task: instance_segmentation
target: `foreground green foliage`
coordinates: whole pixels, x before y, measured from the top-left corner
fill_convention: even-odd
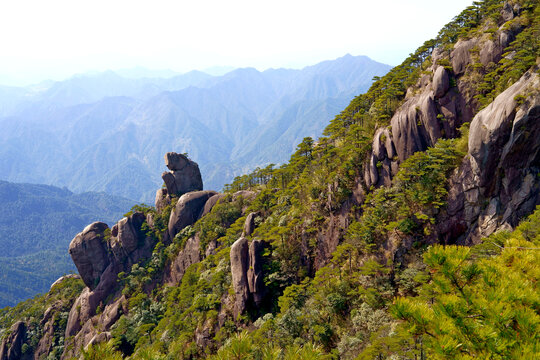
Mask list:
[[[445,207],[449,174],[460,164],[467,151],[468,125],[462,125],[458,139],[440,139],[436,145],[413,155],[403,162],[391,186],[367,189],[361,182],[375,129],[388,126],[391,117],[404,100],[407,89],[414,91],[419,76],[431,66],[430,54],[435,46],[448,51],[458,40],[479,36],[500,22],[501,1],[488,0],[475,3],[442,29],[437,38],[427,42],[399,66],[375,82],[368,92],[355,98],[347,108],[332,121],[321,139],[304,138],[288,162],[278,167],[271,165],[238,178],[226,188],[227,194],[209,213],[192,226],[185,227],[166,247],[160,240],[175,201],[160,214],[150,207],[140,206],[134,209],[151,215],[156,226],[145,228],[157,244],[150,259],[119,275],[122,294],[126,296],[127,310],[112,328],[110,342],[89,348],[82,355],[88,359],[187,359],[200,358],[223,359],[408,359],[485,358],[532,358],[538,353],[540,312],[537,284],[539,276],[540,209],[512,233],[497,233],[473,248],[433,245],[436,218]],[[249,303],[245,312],[235,319],[230,259],[230,245],[241,236],[246,216],[250,212],[256,212],[256,230],[248,239],[264,239],[262,258],[266,299],[259,306]],[[181,283],[163,284],[163,272],[195,236],[200,240],[202,261],[186,268]],[[475,93],[492,96],[511,84],[489,88],[488,70],[477,68],[474,62],[467,83]],[[522,14],[515,21],[536,22],[536,7],[529,0],[522,0]],[[524,32],[525,40],[510,46],[515,50],[532,39]],[[527,69],[509,64],[515,77]],[[235,195],[238,190],[250,190],[254,198]],[[440,65],[449,67],[449,58],[442,58]],[[329,241],[335,242],[330,251],[326,246]],[[407,252],[398,257],[398,249]]]
[[[445,247],[438,245],[431,248],[423,256],[431,280],[419,289],[420,296],[415,298],[399,298],[392,308],[392,313],[398,318],[406,321],[405,325],[410,334],[416,337],[421,336],[431,359],[470,359],[483,358],[502,359],[517,358],[532,359],[540,353],[540,289],[537,284],[540,279],[540,207],[528,220],[520,225],[514,233],[502,232],[485,239],[483,247],[495,251],[498,255],[487,255],[479,249],[454,246]]]
[[[41,321],[43,317],[45,310],[54,307],[50,314],[50,320],[54,325],[54,331],[52,344],[53,348],[51,354],[49,354],[51,359],[59,359],[64,349],[64,334],[69,312],[73,303],[84,287],[82,280],[74,278],[67,278],[62,281],[51,288],[47,295],[41,295],[31,299],[21,302],[14,307],[6,307],[0,311],[0,338],[4,335],[16,321],[24,321],[27,327],[26,340],[26,346],[25,350],[29,352],[36,348],[40,339],[43,334],[45,324]]]
[[[68,245],[75,235],[91,222],[102,221],[110,224],[120,219],[123,211],[133,205],[132,201],[103,193],[91,193],[75,194],[67,190],[52,186],[29,184],[19,184],[0,181],[0,211],[2,215],[0,222],[0,308],[14,305],[37,294],[46,292],[54,281],[64,274],[77,271],[67,252]]]

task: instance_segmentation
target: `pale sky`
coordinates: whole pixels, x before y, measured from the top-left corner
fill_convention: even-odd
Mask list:
[[[14,82],[29,83],[49,79],[60,80],[76,73],[130,68],[140,66],[155,69],[169,69],[180,72],[217,66],[254,67],[260,70],[281,67],[299,68],[345,55],[366,55],[377,61],[396,66],[426,40],[435,37],[440,28],[470,4],[472,0],[276,0],[269,1],[243,0],[154,0],[150,1],[126,0],[7,0],[0,3],[0,83]]]

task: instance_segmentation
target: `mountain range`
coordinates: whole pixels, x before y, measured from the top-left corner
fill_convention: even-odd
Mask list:
[[[540,324],[540,5],[537,0],[482,0],[474,2],[387,74],[375,80],[367,92],[357,96],[329,122],[320,138],[303,137],[286,163],[274,168],[269,166],[235,178],[222,192],[204,190],[198,165],[180,152],[166,152],[163,164],[170,170],[162,175],[166,186],[157,188],[154,206],[137,205],[113,226],[97,220],[81,229],[67,249],[79,273],[55,280],[48,293],[0,310],[0,360],[83,359],[118,360],[219,359],[538,359]],[[215,115],[215,129],[242,138],[211,104],[211,97],[228,98],[218,85],[225,80],[209,79],[219,84],[197,89],[197,96],[183,98],[189,88],[159,96],[164,106],[171,103],[195,125],[197,112],[189,107],[190,103],[205,104],[195,109]],[[256,83],[251,90],[227,101],[246,127],[253,124],[242,98],[274,96]],[[140,110],[128,130],[142,137],[143,133],[135,119],[161,117]],[[108,154],[104,144],[95,156],[96,163]],[[134,145],[117,137],[115,145],[129,149]],[[254,70],[244,69],[229,76],[246,76]],[[209,132],[205,143],[219,147]],[[156,130],[146,124],[145,132]],[[268,79],[260,75],[259,85]]]
[[[67,188],[75,192],[102,191],[146,202],[153,201],[155,187],[162,183],[157,173],[163,170],[162,157],[167,150],[186,153],[200,165],[207,189],[220,189],[238,175],[259,166],[284,162],[302,138],[319,136],[328,120],[334,116],[357,94],[367,90],[374,76],[384,75],[391,67],[362,56],[347,55],[335,60],[323,62],[300,70],[272,69],[261,72],[252,68],[236,69],[222,76],[213,76],[197,71],[167,78],[128,78],[111,71],[77,76],[61,82],[50,82],[26,88],[0,87],[0,125],[4,130],[0,135],[0,173],[3,180],[14,182],[44,183]]]
[[[13,305],[22,300],[48,290],[51,283],[61,275],[76,270],[66,251],[70,240],[88,223],[99,220],[111,224],[117,221],[133,205],[134,201],[104,193],[90,192],[75,194],[68,190],[51,186],[31,184],[19,184],[0,181],[0,211],[2,215],[0,222],[0,308],[9,305]]]

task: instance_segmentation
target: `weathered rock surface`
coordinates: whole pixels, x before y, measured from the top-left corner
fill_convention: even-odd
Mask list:
[[[34,352],[34,358],[39,359],[46,358],[51,351],[54,344],[54,333],[55,329],[54,322],[54,317],[50,316],[54,309],[48,308],[41,321],[42,329],[42,336]]]
[[[247,238],[242,236],[231,246],[230,255],[231,273],[233,286],[235,293],[234,314],[236,318],[245,311],[249,303],[253,304],[258,308],[263,301],[266,294],[266,290],[263,279],[263,259],[262,254],[265,246],[265,242],[259,239],[255,239],[249,243]]]
[[[489,105],[476,115],[470,126],[468,155],[450,179],[447,209],[439,221],[439,232],[444,242],[456,242],[467,245],[477,243],[481,238],[489,235],[499,229],[517,226],[518,220],[533,211],[536,205],[540,203],[540,114],[540,78],[533,70],[528,72],[517,82],[501,94]],[[516,100],[521,98],[523,103],[519,105]]]
[[[249,214],[248,215],[245,221],[243,231],[243,236],[250,236],[252,235],[254,231],[256,226],[255,223],[255,217],[260,216],[260,212],[253,212]]]
[[[111,232],[111,237],[109,242],[109,246],[117,263],[121,264],[127,261],[132,265],[147,254],[140,254],[139,249],[144,249],[144,242],[146,238],[145,233],[141,229],[143,224],[146,220],[146,216],[142,213],[136,212],[129,217],[125,217],[112,227]],[[129,264],[125,264],[129,268]]]
[[[381,128],[376,130],[372,145],[372,153],[369,164],[365,169],[364,179],[365,183],[368,188],[373,185],[383,184],[386,186],[390,186],[392,177],[397,173],[398,165],[396,157],[397,153],[393,142],[390,130],[386,128]]]
[[[165,155],[165,161],[166,165],[171,171],[162,173],[162,178],[164,181],[167,188],[168,195],[175,194],[179,196],[186,193],[194,191],[199,191],[203,189],[203,184],[202,179],[198,165],[196,162],[190,160],[184,155],[172,152],[170,152]]]
[[[538,76],[533,70],[501,95],[489,106],[477,115],[471,125],[468,155],[450,179],[448,206],[440,216],[436,234],[443,242],[474,243],[481,237],[505,227],[513,226],[540,202],[540,142]],[[311,270],[324,266],[342,239],[349,223],[351,208],[362,203],[369,186],[390,185],[400,163],[413,154],[435,144],[438,139],[456,136],[459,125],[471,120],[475,105],[466,74],[474,68],[470,63],[477,61],[486,66],[499,60],[504,49],[515,37],[513,29],[501,29],[489,38],[475,38],[458,42],[453,49],[434,49],[431,73],[424,73],[414,88],[408,89],[405,102],[394,114],[389,125],[376,130],[371,152],[357,184],[358,191],[336,211],[331,211],[325,229],[316,235],[317,244],[313,255],[313,235],[302,233],[299,248],[302,265]],[[119,271],[129,271],[133,264],[149,257],[155,243],[141,229],[145,220],[152,227],[153,217],[136,213],[112,226],[109,234],[107,225],[100,223],[89,224],[70,244],[70,252],[83,280],[87,286],[71,308],[66,329],[66,351],[63,358],[75,357],[80,349],[110,339],[110,329],[123,313],[127,313],[126,299],[118,292],[117,281]],[[195,331],[195,341],[200,346],[210,345],[215,327],[224,325],[231,308],[236,318],[253,305],[260,306],[266,294],[263,279],[263,254],[265,242],[258,239],[248,240],[254,233],[256,213],[250,213],[246,219],[243,235],[232,246],[230,252],[230,268],[235,296],[223,295],[217,322],[200,324]],[[252,199],[256,194],[250,191],[240,191],[231,196],[202,190],[202,181],[197,164],[180,154],[168,153],[164,159],[170,171],[162,175],[167,187],[157,191],[155,203],[158,213],[170,203],[172,194],[181,196],[170,217],[164,240],[171,241],[178,232],[209,212],[221,200]],[[196,234],[187,240],[184,247],[164,271],[163,281],[178,285],[189,266],[216,251],[221,245],[214,240],[203,250]],[[45,354],[51,349],[55,309],[53,305],[44,315],[42,320],[44,335],[35,354]],[[412,241],[390,236],[382,250],[388,258],[401,259],[404,255],[403,249],[412,246]],[[0,347],[0,360],[17,353],[16,343],[26,335],[23,323]],[[506,4],[503,10],[503,18],[513,18],[517,10]],[[437,65],[437,61],[449,56],[452,69]],[[229,263],[225,260],[222,268],[228,270]],[[98,306],[104,310],[96,315]]]
[[[435,71],[433,77],[432,89],[434,94],[434,98],[441,98],[448,90],[450,85],[449,76],[446,70],[443,66],[438,66]]]
[[[105,232],[108,228],[107,224],[100,222],[94,222],[86,227],[81,233],[77,234],[70,244],[69,249],[69,253],[73,260],[83,281],[88,287],[92,289],[96,287],[99,281],[101,275],[110,262],[107,252],[107,248],[105,238]]]
[[[226,197],[226,195],[221,193],[219,193],[210,197],[205,204],[202,212],[200,216],[202,217],[209,213],[212,209],[218,202],[220,200]]]
[[[453,70],[456,75],[460,75],[464,73],[467,67],[471,62],[471,49],[478,45],[479,38],[473,38],[466,40],[460,40],[455,44],[454,49],[451,53],[450,57],[450,61],[452,65]]]
[[[109,307],[105,302],[108,297],[114,295],[118,284],[118,274],[122,271],[129,271],[132,265],[150,256],[156,240],[147,236],[141,227],[146,220],[144,213],[136,212],[131,215],[122,219],[106,235],[107,225],[102,223],[93,223],[86,228],[71,241],[70,248],[70,254],[81,275],[83,280],[87,286],[74,303],[69,313],[65,334],[65,339],[70,338],[71,343],[66,348],[62,358],[68,358],[76,354],[76,350],[86,346],[99,332],[92,322],[97,310],[99,305],[107,310],[100,316],[106,316],[102,320],[110,320],[111,324],[117,320],[118,313],[114,312],[119,309]]]
[[[22,350],[22,346],[24,342],[26,334],[26,326],[24,322],[18,320],[10,329],[10,335],[4,338],[1,345],[0,350],[0,360],[18,360],[22,359],[23,355]]]
[[[183,249],[179,253],[176,257],[171,265],[167,270],[164,277],[164,281],[170,284],[175,285],[180,283],[187,268],[192,264],[197,263],[201,260],[200,249],[200,239],[197,233],[196,235],[188,239]]]
[[[213,196],[217,194],[215,191],[195,191],[182,195],[178,201],[170,216],[168,226],[168,236],[165,242],[171,242],[174,236],[187,226],[195,223],[200,217],[206,202]]]
[[[104,330],[109,330],[114,323],[119,319],[121,315],[127,312],[127,300],[124,294],[122,296],[112,303],[107,305],[103,312],[100,316],[99,321],[100,327]]]
[[[263,276],[263,264],[262,253],[264,249],[264,242],[259,239],[254,239],[249,246],[249,267],[247,273],[248,288],[253,297],[254,302],[258,306],[262,303],[266,290],[264,285]]]
[[[247,273],[249,266],[249,247],[247,238],[242,237],[233,243],[230,250],[230,255],[232,282],[235,293],[235,300],[234,313],[236,319],[246,308],[249,295],[249,289],[247,277]]]
[[[391,119],[392,133],[392,139],[394,143],[399,161],[402,162],[416,152],[425,150],[429,146],[433,146],[441,136],[441,128],[437,118],[438,112],[434,98],[431,90],[425,91],[417,97],[410,99],[404,103]]]
[[[471,121],[477,105],[474,91],[466,74],[474,69],[470,65],[475,61],[479,61],[485,66],[500,60],[505,49],[521,29],[511,27],[499,30],[495,36],[488,38],[474,38],[458,41],[452,50],[435,49],[432,54],[432,75],[424,74],[413,88],[408,89],[406,100],[395,112],[388,128],[377,129],[372,144],[372,153],[366,160],[363,176],[365,188],[384,185],[389,186],[393,177],[397,172],[399,164],[418,151],[423,151],[432,146],[441,138],[452,138],[459,135],[458,129],[463,123]],[[448,55],[452,66],[451,70],[436,64]]]
[[[155,207],[157,212],[160,213],[164,210],[163,209],[171,203],[171,199],[168,193],[166,188],[161,188],[156,191],[155,202]]]

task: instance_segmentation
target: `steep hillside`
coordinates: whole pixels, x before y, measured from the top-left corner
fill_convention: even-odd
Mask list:
[[[540,221],[540,78],[537,62],[540,57],[540,8],[537,2],[485,0],[466,9],[401,64],[376,81],[366,93],[356,97],[325,129],[323,138],[304,138],[286,164],[274,169],[271,165],[235,179],[222,194],[203,190],[197,165],[182,154],[166,153],[165,162],[170,171],[161,175],[166,186],[156,192],[155,207],[139,206],[111,228],[100,222],[90,224],[71,241],[69,250],[85,288],[71,278],[58,283],[59,288],[78,296],[68,300],[54,288],[51,294],[3,311],[0,323],[6,333],[0,352],[1,357],[37,358],[49,352],[53,358],[130,359],[314,359],[413,359],[534,358],[538,352],[540,313],[538,305]],[[44,311],[58,297],[58,306]]]
[[[219,77],[212,77],[199,72],[193,72],[168,79],[126,79],[112,72],[81,76],[53,84],[44,91],[13,91],[10,96],[18,106],[9,113],[6,98],[6,116],[0,119],[0,125],[4,130],[0,136],[0,172],[5,181],[47,183],[58,186],[66,186],[74,192],[102,191],[148,202],[152,201],[154,189],[162,184],[152,174],[162,171],[161,156],[168,151],[186,152],[201,165],[207,189],[220,189],[236,175],[249,171],[257,166],[286,161],[294,147],[304,136],[319,136],[328,120],[346,105],[354,95],[367,90],[374,76],[386,74],[390,67],[360,56],[347,56],[298,70],[279,69],[260,72],[254,69],[238,69]],[[261,146],[252,146],[255,138]]]
[[[11,306],[38,293],[47,291],[51,283],[61,275],[76,270],[66,252],[70,241],[77,232],[89,222],[100,220],[110,223],[117,221],[134,203],[130,200],[101,193],[92,193],[74,194],[67,190],[45,185],[19,184],[0,181],[0,211],[2,215],[0,222],[0,307]]]

